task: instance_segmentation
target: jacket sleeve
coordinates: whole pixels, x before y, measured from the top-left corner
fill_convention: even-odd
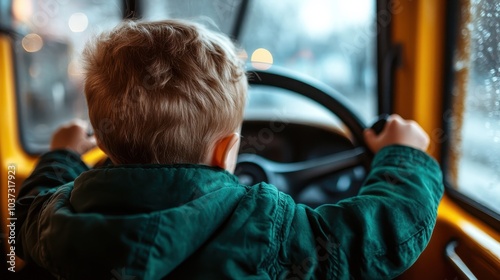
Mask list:
[[[443,193],[442,174],[438,164],[424,152],[406,146],[390,146],[381,150],[374,158],[371,170],[358,196],[341,201],[337,204],[323,205],[315,209],[302,205],[295,205],[290,213],[293,217],[286,232],[281,252],[281,261],[288,266],[286,279],[305,279],[309,278],[330,279],[390,279],[397,276],[413,264],[429,242],[436,220],[438,206]]]
[[[73,181],[83,172],[89,169],[76,153],[66,150],[57,150],[43,154],[40,159],[31,175],[23,182],[16,203],[16,214],[17,222],[16,231],[17,255],[24,259],[23,247],[21,243],[22,237],[22,227],[30,222],[27,218],[29,212],[37,211],[41,211],[41,205],[33,205],[33,202],[37,196],[49,198],[56,188],[65,184]],[[38,206],[40,209],[36,209]]]

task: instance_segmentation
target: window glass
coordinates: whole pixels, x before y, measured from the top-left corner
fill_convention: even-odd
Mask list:
[[[93,35],[110,28],[120,22],[122,15],[121,0],[70,1],[66,0],[47,0],[43,1],[29,0],[15,0],[12,9],[15,30],[21,34],[16,40],[14,49],[15,53],[17,86],[21,134],[26,149],[31,153],[37,153],[47,150],[52,133],[61,124],[75,118],[87,119],[87,114],[85,100],[83,94],[80,56],[86,41]]]
[[[274,87],[258,85],[253,85],[251,91],[248,102],[248,107],[245,113],[245,119],[254,120],[276,120],[284,123],[295,122],[313,124],[335,128],[342,130],[349,136],[349,131],[345,130],[341,120],[327,109],[320,104],[310,99],[292,91]],[[269,95],[275,96],[270,100]]]
[[[354,104],[358,114],[366,121],[372,120],[376,113],[376,13],[374,0],[333,1],[329,0],[295,0],[279,1],[255,0],[249,4],[249,10],[240,41],[246,51],[252,66],[256,68],[267,68],[271,64],[293,70],[302,74],[308,75],[323,82],[341,92]]]
[[[143,18],[149,20],[160,20],[170,18],[180,18],[193,20],[205,23],[209,27],[219,30],[224,33],[231,34],[242,0],[148,0],[142,2]]]
[[[500,213],[500,59],[499,55],[500,51],[500,3],[494,0],[474,0],[462,10],[462,27],[460,34],[455,65],[456,75],[454,111],[453,116],[454,123],[453,128],[454,133],[451,148],[451,156],[449,168],[450,180],[459,191],[499,213]]]

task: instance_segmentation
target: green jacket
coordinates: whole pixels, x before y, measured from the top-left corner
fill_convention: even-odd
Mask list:
[[[18,217],[17,252],[26,262],[33,262],[60,277],[72,279],[349,279],[389,279],[398,275],[414,263],[430,239],[436,219],[437,208],[443,191],[441,172],[435,161],[423,152],[408,147],[392,146],[385,148],[376,155],[369,175],[358,196],[314,209],[295,203],[290,196],[265,183],[249,186],[240,185],[236,177],[220,169],[197,165],[159,165],[115,166],[90,170],[76,155],[66,151],[54,151],[43,155],[34,172],[24,183],[17,206]]]

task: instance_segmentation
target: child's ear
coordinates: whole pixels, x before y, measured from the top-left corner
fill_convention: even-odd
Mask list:
[[[232,173],[234,170],[236,163],[236,159],[238,154],[240,137],[239,133],[234,133],[222,139],[215,145],[213,153],[211,165],[213,166],[217,166],[226,170]]]

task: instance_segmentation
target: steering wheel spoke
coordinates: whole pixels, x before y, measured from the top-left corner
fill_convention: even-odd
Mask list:
[[[254,154],[243,154],[239,156],[238,166],[243,169],[250,166],[257,168],[257,166],[261,168],[260,172],[250,172],[246,173],[240,169],[236,173],[244,177],[247,181],[242,183],[254,184],[261,181],[265,181],[276,186],[282,191],[286,192],[292,195],[299,192],[304,185],[313,180],[348,168],[360,165],[366,160],[367,155],[365,147],[357,147],[350,150],[344,151],[318,158],[300,162],[286,163],[275,162]]]

